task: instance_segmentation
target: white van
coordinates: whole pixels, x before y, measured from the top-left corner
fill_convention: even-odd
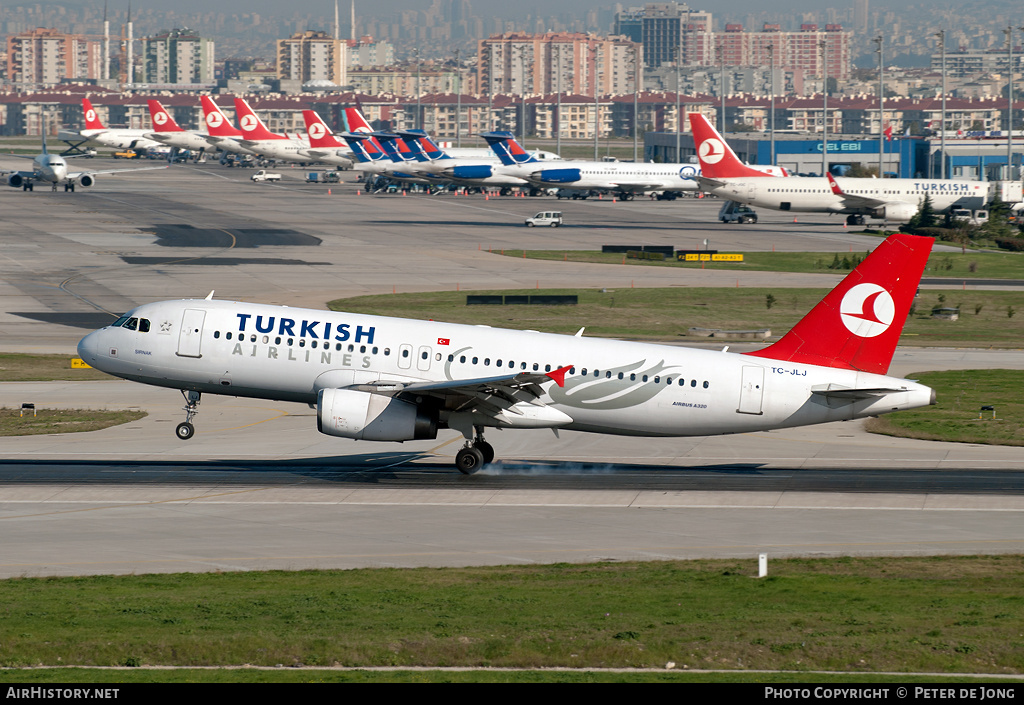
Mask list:
[[[557,227],[562,224],[562,212],[540,212],[525,220],[525,225],[529,227],[542,226]]]
[[[968,209],[960,207],[953,207],[950,211],[950,221],[954,224],[968,224],[978,226],[982,225],[988,222],[989,218],[989,211],[982,209],[972,211]]]

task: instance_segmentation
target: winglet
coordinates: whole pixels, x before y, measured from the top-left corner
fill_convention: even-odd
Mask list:
[[[554,380],[559,387],[564,387],[564,383],[566,374],[573,366],[569,366],[563,367],[547,373],[546,376]]]

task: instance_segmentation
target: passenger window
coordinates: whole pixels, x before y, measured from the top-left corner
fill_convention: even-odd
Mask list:
[[[219,339],[220,337],[220,331],[215,331],[213,335],[213,336],[215,339]]]
[[[233,333],[231,332],[227,332],[226,335],[226,339],[228,340],[232,340],[233,338]]]

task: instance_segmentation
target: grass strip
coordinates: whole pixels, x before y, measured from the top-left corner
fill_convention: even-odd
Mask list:
[[[773,271],[799,273],[846,273],[862,261],[868,252],[746,252],[729,254],[744,254],[743,262],[682,262],[670,259],[662,261],[631,259],[620,253],[603,253],[599,251],[564,250],[527,250],[524,258],[553,261],[583,262],[632,266],[664,266],[694,269],[708,269],[746,271]],[[970,252],[966,253],[932,252],[924,273],[925,277],[946,277],[966,280],[979,279],[1024,279],[1024,257],[1021,253],[1003,252]],[[502,250],[495,252],[510,257],[523,258],[524,250]]]
[[[713,328],[728,331],[770,329],[776,338],[785,333],[824,297],[828,289],[776,288],[702,288],[678,287],[592,290],[551,290],[475,291],[471,294],[529,295],[534,294],[577,294],[580,302],[575,306],[500,305],[466,305],[466,292],[430,292],[410,294],[390,294],[334,300],[328,303],[330,309],[350,312],[570,334],[585,326],[587,336],[676,341],[688,335],[689,328]],[[902,343],[917,346],[1018,348],[1024,338],[1024,291],[957,290],[928,290],[921,291],[903,332]],[[931,319],[933,307],[960,307],[959,321]],[[694,342],[707,339],[691,337]]]
[[[299,666],[662,668],[670,662],[683,669],[973,673],[1020,674],[1024,669],[1023,556],[799,559],[771,560],[769,578],[756,579],[756,559],[430,569],[368,569],[339,571],[255,572],[13,579],[0,581],[0,665],[7,667],[68,665]]]
[[[951,676],[791,672],[695,671],[684,669],[663,669],[654,671],[581,669],[509,670],[486,669],[450,670],[430,669],[336,670],[282,667],[273,669],[241,668],[198,669],[194,668],[166,669],[132,668],[128,669],[48,668],[1,670],[0,674],[6,684],[81,684],[88,683],[121,684],[167,683],[717,683],[871,685],[877,683],[910,684],[954,683],[976,688],[989,683],[1019,683],[1019,678],[1012,676],[999,677],[979,676],[966,679],[961,675]],[[124,691],[117,696],[124,699]]]
[[[71,355],[46,355],[11,353],[0,353],[0,381],[51,381],[56,380],[79,381],[111,379],[106,373],[90,368],[71,368]]]
[[[30,412],[24,415],[20,409],[0,408],[0,437],[84,432],[99,430],[144,418],[147,414],[141,411],[125,410],[41,409],[37,409],[34,415]]]
[[[957,370],[949,371],[916,373],[908,376],[936,389],[938,402],[935,406],[889,414],[867,421],[866,430],[881,434],[918,439],[1019,446],[1024,445],[1024,404],[1019,391],[1024,385],[1024,370]],[[982,410],[982,406],[993,406],[994,410]]]

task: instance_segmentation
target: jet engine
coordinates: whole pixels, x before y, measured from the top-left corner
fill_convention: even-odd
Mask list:
[[[22,187],[24,183],[24,180],[22,176],[18,174],[12,174],[7,178],[8,185],[15,188]]]
[[[912,204],[903,202],[887,203],[874,210],[874,217],[889,222],[908,222],[918,211],[918,207]]]
[[[332,388],[319,391],[317,402],[317,426],[320,433],[359,440],[400,441],[436,438],[438,425],[437,415],[414,404],[387,396],[362,391]]]
[[[86,188],[90,187],[94,185],[96,181],[96,177],[92,175],[88,174],[84,174],[79,178],[79,182],[81,186]]]

